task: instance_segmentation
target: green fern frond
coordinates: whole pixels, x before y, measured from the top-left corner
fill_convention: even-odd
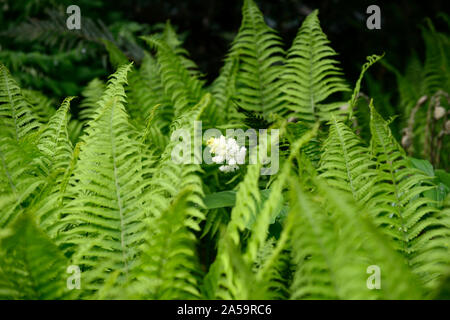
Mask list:
[[[296,182],[291,188],[291,211],[288,215],[287,229],[292,230],[291,239],[293,262],[296,268],[291,288],[291,299],[303,299],[307,298],[318,299],[332,299],[338,297],[329,265],[332,254],[331,250],[333,241],[331,228],[323,213],[318,211],[305,194]]]
[[[204,215],[200,210],[204,207],[202,183],[199,176],[200,167],[195,162],[191,164],[175,163],[172,154],[178,141],[174,140],[169,142],[158,163],[152,170],[152,178],[146,186],[146,190],[142,198],[149,220],[147,237],[142,250],[144,254],[141,267],[137,274],[139,281],[147,285],[135,284],[140,296],[155,299],[185,299],[197,298],[201,295],[199,289],[200,277],[197,258],[194,250],[196,241],[194,233],[200,230],[199,223],[204,219]],[[206,94],[197,105],[172,123],[172,132],[178,129],[183,130],[192,135],[194,131],[194,122],[199,120],[203,111],[211,104],[211,94]],[[196,159],[197,155],[193,152],[190,159]]]
[[[95,118],[90,121],[83,140],[85,144],[81,146],[79,158],[72,178],[72,182],[68,189],[68,193],[72,199],[63,210],[63,221],[64,227],[58,240],[60,244],[64,245],[74,264],[78,265],[82,268],[84,277],[84,287],[83,294],[88,296],[96,291],[112,276],[117,276],[116,285],[120,286],[132,281],[130,273],[134,266],[134,262],[138,254],[137,246],[141,241],[145,226],[141,199],[142,171],[140,147],[135,138],[137,134],[130,127],[124,105],[125,99],[124,84],[131,65],[121,66],[111,78],[99,105]]]
[[[157,50],[157,62],[158,60],[160,74],[166,95],[170,97],[175,109],[175,116],[178,116],[196,104],[201,99],[203,82],[196,77],[193,77],[183,63],[184,60],[164,41],[155,36],[143,37],[143,38],[150,46],[150,47]]]
[[[137,277],[139,286],[143,297],[149,299],[185,299],[200,298],[199,281],[200,277],[199,266],[195,253],[196,239],[192,231],[192,219],[197,219],[196,210],[191,202],[194,190],[187,187],[178,193],[170,206],[158,218],[150,220],[148,227],[148,238],[142,250],[144,254],[142,258],[142,269]]]
[[[45,123],[53,116],[56,111],[54,104],[54,100],[46,96],[39,91],[22,89],[22,94],[28,103],[30,107],[32,112],[40,123]]]
[[[201,170],[198,163],[199,155],[193,149],[189,149],[187,157],[191,162],[189,163],[178,163],[175,147],[179,146],[179,141],[171,138],[171,140],[160,157],[159,161],[152,170],[154,173],[152,178],[149,182],[143,197],[144,204],[147,209],[149,216],[157,218],[167,209],[168,205],[177,195],[183,188],[188,187],[192,188],[191,198],[188,200],[197,206],[196,214],[199,219],[203,219],[203,215],[199,210],[203,205],[203,194],[202,183],[199,174]],[[206,94],[197,105],[174,121],[171,126],[172,134],[178,129],[192,138],[194,135],[194,122],[199,120],[203,112],[211,103],[211,94]],[[196,221],[192,221],[192,229],[199,230],[199,228]],[[184,137],[186,140],[190,137]]]
[[[66,279],[69,275],[66,272],[69,263],[57,246],[37,227],[32,219],[28,214],[25,214],[18,218],[11,227],[10,233],[5,237],[0,239],[0,297],[3,299],[28,299],[33,300],[48,299],[52,300],[57,299],[67,298],[69,293],[66,286]]]
[[[183,65],[188,71],[190,75],[195,78],[203,78],[195,62],[189,59],[189,52],[182,47],[183,43],[179,36],[172,25],[169,20],[167,20],[162,33],[161,36],[165,43],[169,45],[180,58]]]
[[[441,275],[433,270],[435,265],[448,265],[448,258],[450,235],[448,227],[437,209],[423,193],[435,187],[428,176],[411,166],[399,144],[394,139],[386,121],[384,121],[371,104],[371,111],[372,153],[377,163],[377,182],[373,189],[377,194],[373,196],[370,202],[371,210],[374,214],[376,223],[381,226],[388,235],[395,241],[397,249],[405,255],[413,271],[417,273],[427,285],[432,287],[435,279]]]
[[[292,111],[304,122],[312,122],[316,119],[323,120],[329,119],[329,113],[338,110],[342,103],[338,103],[332,104],[326,103],[326,99],[334,93],[349,91],[349,88],[341,77],[342,73],[337,61],[332,58],[338,54],[329,46],[329,41],[320,26],[318,18],[318,11],[314,10],[304,21],[291,47],[287,53],[286,64],[283,75],[284,84],[282,89],[287,106]]]
[[[397,254],[373,227],[369,216],[361,213],[359,208],[348,197],[345,193],[333,190],[318,180],[316,180],[320,195],[311,197],[294,181],[293,194],[294,205],[288,217],[292,232],[292,241],[294,260],[297,266],[292,285],[292,298],[327,299],[333,298],[348,299],[377,299],[397,297],[416,299],[421,297],[419,288],[415,286],[414,277],[407,268],[401,256]],[[374,265],[378,266],[382,273],[381,290],[369,290],[366,283],[368,279],[366,271],[368,267]]]
[[[68,97],[63,102],[55,114],[49,121],[39,139],[37,146],[40,151],[45,155],[45,164],[48,171],[55,170],[59,168],[65,169],[68,165],[72,152],[72,145],[69,139],[67,127],[68,123],[70,102],[75,98],[73,97]]]
[[[366,59],[368,60],[363,66],[359,77],[355,85],[351,99],[350,99],[348,108],[349,110],[349,119],[352,119],[353,111],[353,109],[356,105],[358,97],[360,92],[361,82],[363,78],[365,73],[371,66],[384,57],[384,53],[380,56],[376,55],[368,56]]]
[[[328,184],[333,187],[350,192],[355,200],[359,201],[366,202],[370,196],[370,191],[375,182],[375,163],[370,159],[369,149],[365,147],[359,137],[348,127],[342,122],[336,119],[333,115],[330,124],[329,135],[323,145],[323,150],[318,171],[319,171],[322,178],[326,179]]]
[[[233,98],[236,93],[236,85],[239,68],[239,61],[237,56],[230,55],[225,59],[225,63],[221,70],[219,75],[211,86],[211,92],[215,99],[215,103],[213,107],[205,111],[205,119],[211,127],[218,124],[230,124],[239,122],[240,116],[236,109],[234,107],[232,101]]]
[[[430,95],[436,92],[437,90],[442,89],[446,91],[450,91],[450,78],[449,74],[450,70],[450,42],[447,35],[436,31],[430,19],[427,19],[428,28],[422,27],[422,34],[425,44],[425,50],[426,48],[425,56],[426,56],[423,69],[424,73],[424,77],[423,79],[425,88]]]
[[[269,231],[269,226],[275,219],[274,214],[279,212],[278,208],[282,205],[282,193],[291,170],[291,161],[300,148],[309,141],[316,131],[314,130],[300,139],[294,147],[289,160],[285,161],[280,173],[272,184],[268,198],[263,202],[258,183],[261,169],[261,163],[249,165],[244,179],[238,186],[238,191],[236,197],[236,202],[232,210],[230,221],[220,236],[216,260],[211,266],[208,274],[205,279],[205,295],[209,298],[234,299],[273,299],[285,297],[287,290],[282,280],[282,270],[286,263],[281,252],[285,248],[286,238],[276,248],[271,243],[272,239],[267,239]],[[265,251],[267,260],[262,262],[259,256]]]
[[[121,65],[129,63],[129,61],[125,54],[119,49],[115,43],[106,39],[102,39],[102,41],[108,53],[109,59],[112,66],[116,69]]]
[[[276,32],[265,24],[262,14],[256,5],[253,0],[245,0],[242,10],[243,16],[241,26],[232,46],[230,55],[239,57],[239,70],[237,78],[236,91],[239,106],[248,111],[256,112],[265,116],[275,112],[285,112],[281,97],[281,85],[280,76],[282,71],[281,66],[283,62],[284,51],[282,47],[281,39]]]
[[[5,195],[4,199],[7,200],[0,216],[0,226],[6,226],[18,215],[22,212],[24,207],[32,201],[32,196],[46,183],[41,179],[44,175],[43,168],[40,164],[40,160],[43,156],[35,145],[41,131],[40,125],[22,94],[21,90],[4,65],[0,65],[0,122],[2,129],[0,133],[0,191]]]
[[[151,113],[155,113],[153,116],[154,120],[153,127],[167,134],[168,127],[174,116],[174,112],[170,96],[166,95],[159,72],[160,68],[155,59],[151,55],[146,54],[139,69],[134,71],[130,76],[129,85],[127,88],[128,104],[127,108],[132,118],[138,127],[143,127]],[[157,109],[153,110],[156,105],[158,105]]]
[[[13,138],[9,139],[3,138],[0,142],[0,163],[1,167],[0,174],[0,189],[3,197],[2,210],[0,217],[0,227],[5,227],[15,219],[32,200],[33,196],[44,186],[46,182],[43,178],[43,173],[39,164],[35,159],[40,159],[42,155],[33,143],[23,141],[18,143]]]
[[[244,232],[250,221],[255,219],[259,206],[261,200],[258,186],[261,164],[258,162],[257,164],[249,165],[244,179],[239,185],[239,189],[236,196],[236,203],[232,210],[230,222],[222,232],[219,242],[217,256],[215,261],[211,266],[208,274],[205,279],[205,290],[208,298],[213,299],[249,299],[251,296],[251,290],[250,279],[246,276],[250,269],[241,256],[239,246],[241,242],[241,232]],[[241,272],[234,271],[237,262]],[[238,260],[233,260],[235,255]]]
[[[36,198],[31,206],[37,209],[35,213],[39,224],[48,234],[53,234],[48,230],[57,224],[59,211],[63,198],[62,186],[64,179],[71,167],[73,148],[68,133],[69,107],[70,102],[75,97],[70,97],[65,99],[53,117],[52,116],[37,142],[37,147],[43,155],[40,160],[46,177],[46,184],[44,189]]]
[[[100,99],[105,89],[105,85],[102,80],[96,78],[91,80],[83,90],[81,94],[83,98],[80,104],[80,109],[78,117],[82,122],[86,122],[94,118],[95,111],[98,107],[97,103]]]
[[[1,136],[7,135],[17,140],[21,139],[31,132],[39,129],[40,125],[36,118],[33,114],[22,94],[20,88],[7,69],[4,65],[0,64],[0,123],[2,127]]]

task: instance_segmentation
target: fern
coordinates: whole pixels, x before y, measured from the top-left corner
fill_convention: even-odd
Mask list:
[[[448,40],[430,25],[424,32],[426,47],[425,63],[413,57],[404,76],[384,60],[383,65],[397,73],[400,95],[400,115],[415,135],[421,127],[427,132],[418,138],[434,162],[409,157],[420,144],[404,150],[395,137],[397,132],[390,128],[395,116],[385,122],[384,115],[395,110],[389,105],[377,112],[369,96],[360,91],[365,72],[383,56],[368,56],[351,96],[333,51],[319,24],[318,11],[313,11],[305,20],[286,55],[278,33],[268,26],[253,0],[244,0],[241,26],[216,80],[208,85],[169,21],[154,34],[142,38],[152,49],[136,58],[137,41],[124,51],[125,44],[99,32],[89,36],[86,31],[96,29],[88,23],[86,30],[72,36],[104,43],[115,71],[106,83],[98,77],[81,89],[81,103],[67,96],[56,111],[54,100],[37,91],[23,90],[3,64],[0,69],[0,299],[312,299],[441,299],[448,285],[450,260],[449,174],[436,166],[445,156],[445,133],[447,97]],[[267,141],[258,140],[256,147],[244,140],[246,159],[258,161],[238,165],[236,172],[202,161],[212,147],[237,149],[233,141],[207,140],[196,124],[202,120],[202,130],[215,129],[223,135],[232,136],[226,129],[253,128],[260,139],[265,137],[263,129],[279,134],[279,143],[271,145],[270,151],[280,170],[267,177],[261,153]],[[75,265],[81,270],[81,290],[69,290],[68,273]],[[376,101],[389,102],[389,97],[381,95],[381,84],[370,77],[369,85]],[[381,287],[371,291],[371,279],[381,275]],[[382,274],[369,275],[371,268],[378,269]],[[442,117],[431,121],[437,109]]]
[[[200,297],[199,284],[200,274],[198,271],[198,262],[195,257],[195,249],[196,239],[191,229],[193,225],[192,214],[197,215],[189,205],[189,203],[194,197],[193,190],[187,187],[179,192],[169,208],[160,216],[152,221],[152,223],[149,227],[148,241],[142,250],[144,253],[142,269],[139,277],[138,275],[139,286],[143,292],[141,298],[154,299],[190,299]]]
[[[283,78],[285,82],[283,86],[284,98],[287,103],[287,107],[291,110],[302,120],[306,122],[312,122],[316,119],[322,120],[327,119],[330,112],[337,111],[340,105],[335,103],[325,103],[326,99],[334,93],[349,91],[348,87],[341,77],[342,73],[335,60],[331,58],[337,54],[329,45],[329,41],[321,29],[318,18],[318,11],[314,10],[304,21],[292,45],[287,54],[286,66],[283,74]]]
[[[356,102],[360,93],[361,82],[366,71],[374,64],[378,61],[383,58],[384,54],[380,56],[374,55],[366,57],[368,61],[363,65],[360,75],[356,83],[351,99],[349,103],[349,116],[350,120],[352,118],[353,110],[356,104]]]
[[[236,55],[239,60],[239,70],[237,80],[237,85],[236,94],[239,106],[246,110],[256,112],[266,116],[271,113],[278,112],[283,112],[284,107],[281,98],[281,84],[280,77],[282,70],[280,65],[284,60],[283,58],[284,52],[281,45],[281,39],[276,32],[265,24],[262,14],[252,0],[245,0],[242,11],[243,17],[241,26],[232,46],[230,55]]]
[[[292,293],[294,298],[328,298],[365,299],[399,297],[416,299],[420,297],[419,288],[415,286],[414,277],[402,262],[402,258],[396,254],[371,225],[371,221],[366,217],[357,213],[358,209],[345,195],[334,191],[318,182],[319,189],[327,201],[324,210],[329,206],[330,215],[323,211],[319,211],[311,198],[298,186],[293,191],[297,207],[292,208],[294,214],[290,217],[295,224],[292,228],[295,233],[292,238],[294,249],[297,254],[295,258],[297,269],[293,282]],[[378,265],[383,271],[385,287],[379,292],[359,289],[365,279],[364,270],[372,264]],[[354,243],[359,243],[359,247],[354,247]]]
[[[179,116],[182,112],[187,110],[197,102],[201,95],[203,82],[189,72],[185,65],[185,59],[176,52],[173,51],[169,44],[155,36],[150,37],[144,37],[144,40],[153,48],[157,49],[157,57],[160,68],[160,74],[166,95],[169,96],[175,108],[175,116]]]
[[[69,246],[73,262],[83,267],[85,276],[85,289],[94,291],[116,271],[119,273],[117,282],[122,283],[133,280],[128,277],[134,265],[133,260],[138,253],[136,244],[140,242],[139,237],[144,231],[145,225],[142,220],[144,216],[141,206],[140,198],[142,179],[140,174],[142,169],[139,144],[133,139],[135,135],[129,126],[124,107],[124,85],[130,65],[126,65],[119,68],[110,80],[101,101],[95,117],[89,124],[76,168],[73,174],[72,182],[77,181],[76,185],[72,184],[68,190],[73,200],[65,207],[63,221],[66,226],[59,239],[60,243]]]
[[[43,123],[47,122],[50,118],[56,111],[53,105],[54,101],[40,92],[33,90],[22,90],[22,94],[32,110],[33,114],[35,114],[39,123]]]
[[[205,111],[206,114],[205,119],[211,125],[225,123],[230,124],[235,123],[239,123],[239,114],[233,105],[233,98],[236,94],[236,86],[239,67],[239,60],[237,56],[230,55],[225,59],[225,63],[221,71],[219,76],[212,85],[212,93],[215,99],[215,107]],[[221,112],[217,112],[218,108]]]
[[[40,125],[32,113],[24,98],[18,85],[12,77],[4,65],[0,65],[0,114],[2,122],[2,136],[6,135],[17,140],[23,138],[28,134],[38,129]]]
[[[55,226],[58,218],[59,210],[59,205],[61,204],[63,195],[63,186],[67,177],[67,173],[70,168],[70,164],[72,159],[73,149],[68,133],[69,108],[69,104],[73,97],[69,97],[64,100],[61,106],[50,120],[47,126],[42,133],[37,143],[37,147],[43,155],[40,160],[46,179],[45,187],[40,194],[30,206],[37,208],[35,214],[38,219],[40,226],[49,234],[51,234],[50,229]]]
[[[372,153],[377,162],[377,184],[374,188],[381,194],[374,196],[371,202],[372,210],[376,217],[377,224],[382,225],[386,233],[392,237],[397,244],[397,248],[406,256],[412,269],[420,275],[424,282],[432,286],[436,275],[433,271],[433,266],[440,265],[447,260],[448,255],[449,237],[448,229],[437,209],[431,205],[429,199],[423,196],[424,191],[434,188],[429,178],[417,170],[412,168],[405,157],[404,152],[393,137],[388,125],[371,105],[371,123],[372,139],[371,143]],[[430,242],[430,238],[436,240]]]
[[[449,70],[450,57],[449,53],[450,43],[448,37],[444,34],[437,32],[429,19],[427,19],[428,28],[422,28],[422,32],[426,49],[426,57],[423,68],[424,76],[424,85],[428,93],[433,93],[442,88],[448,92],[450,88],[450,80],[448,76]]]
[[[374,169],[375,164],[370,157],[369,150],[362,143],[361,139],[354,134],[352,130],[343,123],[333,117],[330,122],[329,138],[323,143],[323,151],[319,168],[320,176],[326,179],[329,185],[350,192],[355,200],[366,202],[371,193],[370,190],[374,186],[376,173]]]
[[[97,103],[100,99],[105,89],[105,85],[101,80],[96,78],[89,82],[87,86],[83,89],[82,94],[83,99],[80,104],[79,119],[84,122],[86,122],[94,118],[98,106]]]
[[[29,215],[23,215],[12,225],[10,234],[0,240],[1,249],[0,252],[0,296],[3,299],[60,299],[69,297],[64,276],[66,274],[65,270],[68,266],[68,262],[56,245],[41,231],[36,226]]]

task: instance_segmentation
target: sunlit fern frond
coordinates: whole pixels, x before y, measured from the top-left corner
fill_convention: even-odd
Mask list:
[[[39,160],[44,171],[46,181],[45,188],[41,191],[30,205],[35,209],[35,215],[41,228],[49,234],[54,234],[55,230],[49,231],[57,225],[58,220],[63,198],[63,185],[68,178],[74,151],[69,137],[68,130],[69,114],[70,110],[69,106],[74,97],[69,97],[64,100],[60,107],[50,119],[39,138],[37,145],[43,156]]]
[[[239,60],[239,69],[236,86],[236,95],[239,106],[246,110],[267,116],[271,113],[285,111],[281,97],[281,85],[280,76],[282,71],[282,67],[284,52],[282,45],[281,39],[274,30],[267,26],[261,12],[256,5],[253,0],[245,0],[243,5],[242,12],[243,16],[241,26],[231,48],[231,55],[235,55]]]
[[[193,220],[199,217],[194,203],[190,202],[193,196],[192,189],[186,187],[181,190],[172,201],[170,205],[159,217],[152,220],[149,225],[147,239],[142,250],[144,253],[138,279],[137,287],[134,291],[139,293],[140,298],[155,299],[185,299],[200,298],[199,284],[201,277],[198,260],[196,256],[196,244],[197,240],[193,232],[192,226]]]
[[[45,182],[41,179],[44,174],[40,161],[42,155],[36,146],[36,142],[39,136],[41,123],[39,123],[21,92],[20,88],[6,68],[6,67],[0,64],[0,163],[1,167],[0,174],[0,190],[3,196],[3,201],[2,212],[0,215],[0,226],[4,226],[10,223],[23,209],[30,202],[33,195],[42,187]]]
[[[243,181],[239,184],[239,188],[236,197],[236,203],[232,210],[230,222],[222,231],[219,239],[217,256],[208,273],[205,279],[205,285],[204,289],[206,297],[210,299],[250,299],[253,295],[251,283],[253,276],[247,262],[240,253],[241,233],[245,231],[250,221],[255,219],[261,199],[260,192],[258,188],[258,181],[260,173],[261,165],[259,162],[257,164],[249,165]],[[264,296],[264,293],[260,291],[260,297]]]
[[[130,275],[138,255],[138,245],[141,241],[145,227],[144,220],[145,216],[141,201],[142,187],[142,160],[140,152],[141,148],[136,139],[137,135],[130,126],[124,106],[125,100],[124,84],[131,65],[124,65],[112,76],[97,109],[94,119],[90,121],[83,140],[78,161],[67,190],[70,198],[62,212],[62,229],[58,241],[66,250],[74,264],[79,265],[83,272],[84,285],[83,296],[95,294],[110,277],[116,277],[116,286],[124,285],[133,280]]]
[[[360,138],[348,127],[342,122],[338,120],[333,116],[330,122],[329,136],[325,141],[323,145],[323,151],[320,162],[319,171],[321,177],[326,179],[328,184],[336,188],[350,192],[355,200],[365,202],[370,198],[371,193],[371,189],[376,181],[375,162],[371,160],[368,148],[364,146]]]
[[[291,240],[296,268],[291,289],[292,299],[389,299],[394,297],[416,299],[421,297],[420,287],[416,286],[414,277],[407,267],[403,259],[390,245],[374,227],[368,214],[360,212],[360,208],[351,200],[348,194],[334,190],[324,184],[317,179],[318,195],[311,195],[294,181],[291,189],[293,205],[288,217],[288,224],[292,224],[291,228],[292,236]],[[369,266],[379,267],[383,276],[383,280],[381,290],[369,290],[367,270]]]
[[[338,111],[342,103],[327,103],[327,98],[335,93],[350,91],[342,77],[341,69],[337,66],[338,62],[332,58],[338,54],[329,46],[329,41],[321,29],[318,17],[318,11],[314,10],[304,21],[291,47],[287,53],[286,66],[284,67],[283,78],[284,82],[283,87],[284,99],[287,103],[287,107],[295,113],[302,121],[309,122],[328,119],[331,112]]]

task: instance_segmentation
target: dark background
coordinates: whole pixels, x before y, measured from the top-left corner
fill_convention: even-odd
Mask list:
[[[134,37],[154,31],[154,26],[169,19],[186,40],[184,45],[209,82],[216,77],[222,65],[222,60],[240,26],[242,1],[207,0],[190,0],[186,1],[168,0],[109,1],[105,0],[74,1],[0,0],[0,45],[3,50],[18,50],[24,52],[38,51],[48,54],[54,54],[57,49],[51,48],[61,44],[61,39],[50,45],[41,38],[27,37],[36,30],[23,28],[30,21],[53,21],[48,15],[48,9],[62,12],[63,18],[69,16],[63,11],[71,4],[80,5],[83,24],[85,17],[101,22],[108,27],[114,38],[130,34]],[[445,0],[419,1],[388,1],[324,0],[320,1],[304,0],[255,0],[265,17],[268,24],[279,32],[288,48],[304,18],[314,9],[319,9],[319,16],[323,30],[328,36],[334,49],[338,52],[341,63],[348,80],[352,82],[356,79],[367,55],[386,53],[385,60],[402,71],[407,59],[415,51],[421,59],[424,54],[424,49],[420,26],[424,24],[424,17],[430,17],[438,30],[442,22],[437,16],[441,12],[445,12]],[[74,63],[79,69],[74,81],[83,85],[94,76],[105,76],[112,71],[109,65],[105,70],[105,58],[99,65],[102,48],[83,46],[96,52],[84,59],[75,59]],[[366,25],[366,8],[371,4],[377,4],[381,7],[382,26],[381,30],[367,30]],[[379,65],[370,70],[376,78],[394,84],[396,79]],[[59,91],[60,95],[77,94],[78,86],[66,86]],[[139,46],[146,48],[145,44],[136,39]],[[46,37],[54,36],[57,32],[51,32]],[[53,91],[45,86],[40,90]],[[58,74],[58,69],[50,71]]]
[[[329,38],[333,47],[340,55],[339,59],[347,75],[352,79],[356,78],[367,55],[385,53],[388,61],[402,69],[406,59],[414,50],[423,57],[423,43],[419,26],[424,23],[424,17],[430,17],[439,28],[439,20],[435,16],[440,12],[445,12],[444,5],[449,1],[375,1],[323,0],[319,1],[303,0],[256,0],[269,26],[277,30],[285,41],[286,46],[290,45],[306,15],[314,9],[318,9],[322,28]],[[135,6],[125,3],[120,6],[128,19],[154,24],[168,19],[182,31],[189,32],[185,46],[202,70],[211,78],[215,77],[221,65],[221,61],[240,25],[241,19],[241,1],[195,0],[188,1],[157,0],[153,1],[134,1]],[[367,30],[366,25],[366,9],[371,4],[376,4],[380,7],[382,20],[381,30]]]

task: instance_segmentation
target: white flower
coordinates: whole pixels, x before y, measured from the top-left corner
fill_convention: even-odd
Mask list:
[[[230,172],[235,170],[239,168],[239,164],[243,164],[245,162],[246,148],[244,147],[239,147],[235,139],[231,138],[225,138],[223,135],[218,138],[210,138],[207,142],[207,144],[210,148],[212,154],[214,154],[214,157],[212,157],[212,161],[218,164],[224,164],[218,168],[224,172]]]

